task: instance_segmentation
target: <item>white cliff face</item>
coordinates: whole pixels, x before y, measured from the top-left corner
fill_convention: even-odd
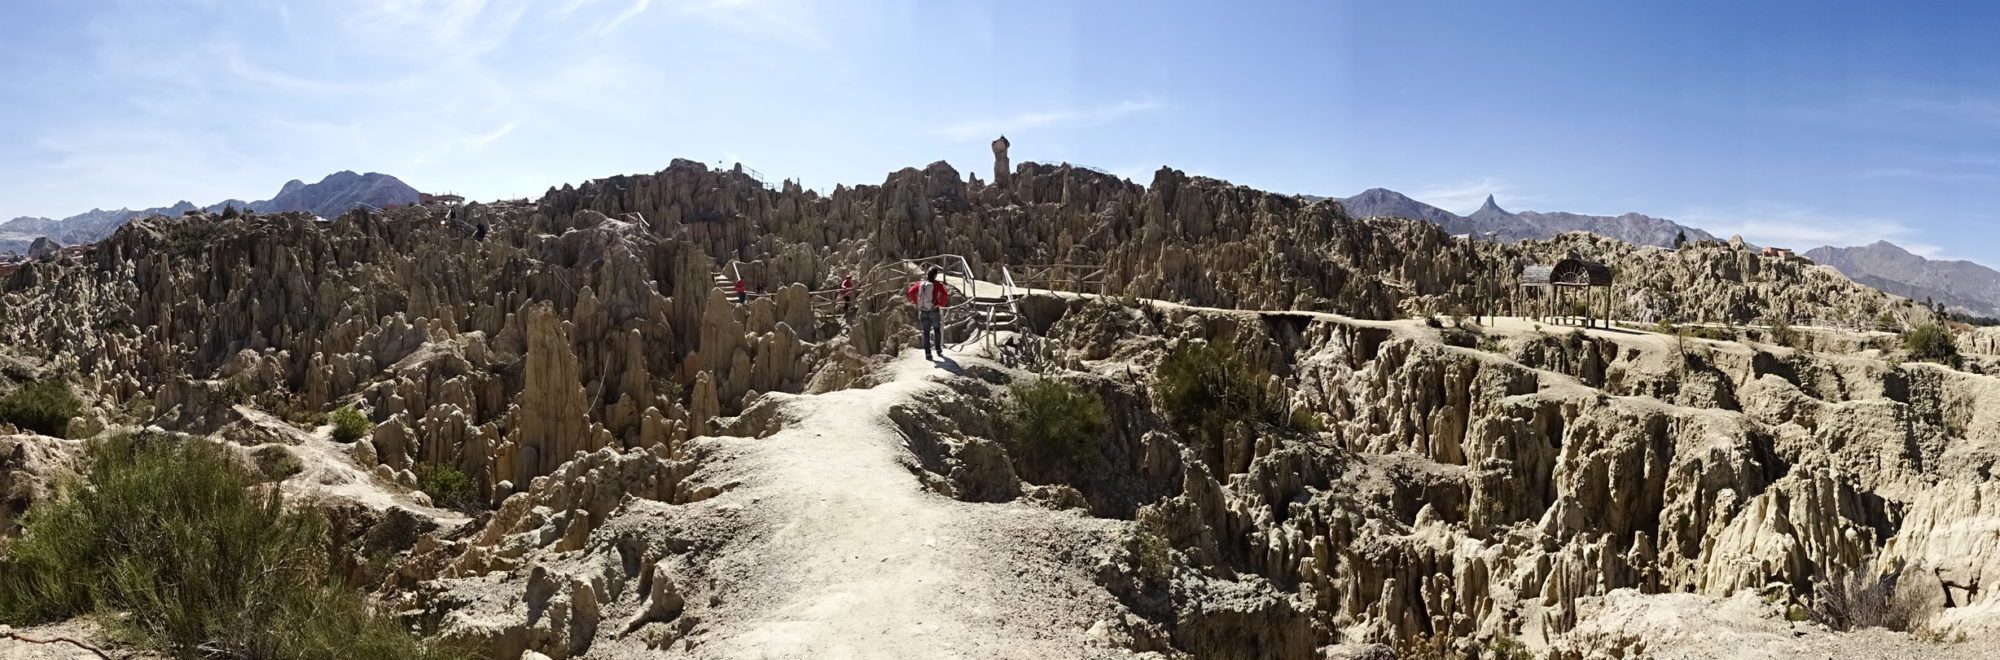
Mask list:
[[[82,258],[31,264],[0,282],[0,356],[73,378],[94,409],[81,430],[140,423],[257,446],[284,445],[326,465],[291,487],[332,494],[348,568],[428,630],[481,641],[500,656],[618,657],[663,651],[722,658],[762,640],[811,653],[870,648],[866,621],[819,617],[839,608],[787,590],[792,577],[834,593],[868,584],[885,608],[904,589],[959,629],[893,622],[898,633],[1032,656],[1310,657],[1426,641],[1466,654],[1506,638],[1570,657],[1589,657],[1667,633],[1603,622],[1674,593],[1726,603],[1752,592],[1771,618],[1814,603],[1817,583],[1868,566],[1917,565],[1951,602],[1931,624],[1944,634],[1990,635],[2000,557],[1992,481],[2000,390],[1990,376],[1882,360],[1886,336],[1808,329],[1810,351],[1619,330],[1580,333],[1513,320],[1473,333],[1396,318],[1466,310],[1491,286],[1502,308],[1525,309],[1511,282],[1516,265],[1582,255],[1617,268],[1617,315],[1737,324],[1784,318],[1927,320],[1927,313],[1820,268],[1719,243],[1670,252],[1577,235],[1506,245],[1465,243],[1417,221],[1348,219],[1334,203],[1309,203],[1164,169],[1145,187],[1079,168],[1022,163],[1001,186],[966,182],[943,162],[823,196],[678,161],[664,172],[555,188],[537,202],[466,206],[457,217],[492,228],[483,241],[427,208],[317,222],[297,214],[138,220]],[[865,296],[848,317],[816,311],[809,292],[886,261],[938,253],[964,254],[978,268],[1040,261],[1104,264],[1107,292],[1139,305],[1042,297],[1023,303],[1033,336],[947,370],[895,357],[916,339],[894,295]],[[1149,377],[1170,345],[1198,339],[1226,345],[1262,370],[1325,430],[1304,435],[1233,426],[1213,445],[1178,436],[1157,408]],[[1041,375],[1075,379],[1106,400],[1113,422],[1088,466],[1061,470],[1023,460],[995,416],[1011,383]],[[47,438],[0,439],[0,495],[16,513],[40,498],[81,450]],[[475,485],[471,517],[439,509],[412,487],[439,465],[464,471]],[[286,427],[345,405],[364,413],[372,430],[352,446]],[[772,294],[742,305],[714,287],[714,273],[731,265]],[[1021,616],[1019,627],[973,625],[970,603]],[[779,636],[783,615],[819,625],[814,635]],[[796,558],[799,573],[757,563],[763,555]],[[962,600],[916,579],[960,580]],[[1296,311],[1265,315],[1177,305]]]

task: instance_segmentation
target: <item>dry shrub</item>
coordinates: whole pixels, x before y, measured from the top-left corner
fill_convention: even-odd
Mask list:
[[[1879,567],[1871,561],[1816,583],[1812,613],[1814,619],[1835,630],[1848,631],[1877,627],[1899,632],[1914,632],[1936,614],[1940,606],[1935,592],[1926,585],[1922,573],[1906,565]]]

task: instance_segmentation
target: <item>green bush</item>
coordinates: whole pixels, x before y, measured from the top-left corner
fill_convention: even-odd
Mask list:
[[[1948,329],[1941,325],[1933,323],[1928,323],[1917,326],[1903,335],[1903,345],[1913,359],[1943,363],[1955,366],[1959,363],[1959,356],[1953,336]]]
[[[1136,518],[1134,557],[1141,577],[1156,584],[1164,584],[1172,579],[1174,572],[1174,564],[1171,552],[1172,548],[1165,525],[1159,518],[1159,510],[1147,506]]]
[[[355,443],[368,434],[372,427],[367,418],[351,406],[343,406],[327,416],[333,425],[332,437],[336,441],[342,443]]]
[[[115,634],[181,658],[225,657],[258,659],[377,658],[469,658],[462,650],[424,644],[387,616],[371,612],[361,594],[335,586],[327,561],[327,524],[312,509],[287,510],[277,489],[257,486],[255,477],[217,444],[143,436],[120,436],[92,444],[86,487],[69,484],[58,497],[36,503],[24,517],[23,532],[0,559],[0,621],[18,626],[57,621],[92,612],[119,613],[111,622]]]
[[[1155,373],[1155,393],[1168,419],[1183,435],[1211,447],[1218,446],[1228,428],[1240,422],[1265,430],[1308,432],[1316,430],[1317,425],[1311,416],[1294,410],[1286,402],[1285,393],[1273,384],[1268,374],[1244,362],[1233,353],[1212,344],[1191,342],[1180,345],[1163,360]]]
[[[282,480],[303,472],[303,465],[293,452],[285,447],[277,445],[266,445],[251,452],[251,456],[265,480],[274,482]]]
[[[1535,656],[1523,642],[1511,637],[1500,637],[1495,639],[1490,648],[1491,657],[1497,660],[1534,660]]]
[[[1727,327],[1711,326],[1694,326],[1690,331],[1694,337],[1715,341],[1736,341],[1738,337],[1735,331]]]
[[[1799,348],[1801,336],[1797,331],[1791,328],[1787,322],[1781,319],[1772,319],[1769,323],[1769,337],[1770,343],[1790,348]]]
[[[121,415],[125,422],[136,424],[143,424],[151,420],[155,406],[151,399],[144,397],[134,397],[126,401],[121,407]]]
[[[0,400],[0,423],[6,423],[47,436],[65,437],[69,420],[83,414],[83,405],[66,381],[52,378],[23,385]]]
[[[1108,417],[1102,400],[1094,393],[1057,379],[1044,377],[1014,386],[1006,408],[1005,419],[1013,446],[1028,460],[1044,466],[1075,465],[1088,461],[1094,455],[1097,440],[1104,430]]]
[[[472,511],[481,507],[482,500],[477,483],[466,473],[454,466],[428,463],[418,463],[415,472],[420,489],[428,495],[437,506],[462,511]]]

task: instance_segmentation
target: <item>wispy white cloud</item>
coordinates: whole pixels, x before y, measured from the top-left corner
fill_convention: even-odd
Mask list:
[[[1987,183],[2000,182],[2000,173],[1965,170],[1932,169],[1906,166],[1890,166],[1864,169],[1855,173],[1854,178],[1864,180],[1893,180],[1910,181]]]
[[[742,35],[759,39],[818,49],[828,48],[828,39],[821,30],[816,2],[808,0],[695,0],[680,5],[681,12]]]
[[[688,142],[662,138],[717,111],[675,100],[755,58],[783,59],[830,43],[822,22],[846,19],[819,9],[820,0],[393,0],[204,2],[169,6],[148,3],[77,12],[83,39],[50,66],[49,83],[23,78],[0,84],[0,104],[17,97],[73,110],[35,123],[17,123],[18,135],[0,144],[25,156],[10,170],[14,190],[35,190],[3,201],[13,214],[66,215],[88,205],[154,206],[180,199],[258,198],[286,178],[307,177],[338,169],[372,169],[430,181],[476,181],[479,189],[544,184],[588,167],[649,167],[662,153],[626,149],[596,162],[589,156],[543,157],[551,141],[579,151],[644,142],[668,150]],[[692,48],[715,55],[715,62],[648,57]],[[188,47],[162,50],[153,37],[165,33],[185,35]],[[822,60],[840,61],[842,53],[825,49]]]
[[[1126,100],[1098,108],[1031,111],[1007,117],[967,120],[935,128],[933,133],[950,140],[959,141],[979,139],[990,139],[1001,134],[1053,127],[1080,128],[1102,125],[1124,118],[1165,108],[1164,102],[1148,98],[1140,100]]]
[[[598,0],[565,0],[564,2],[556,6],[549,11],[548,16],[554,19],[565,19],[571,16],[580,9],[597,1]]]
[[[651,0],[635,0],[630,6],[603,25],[597,31],[598,35],[607,34],[615,30],[623,23],[645,12],[651,4]]]
[[[472,147],[483,147],[498,141],[514,131],[518,125],[514,122],[510,122],[490,132],[472,137],[468,142]]]
[[[1488,176],[1454,182],[1428,186],[1409,194],[1412,198],[1454,213],[1469,214],[1478,209],[1489,195],[1503,208],[1530,201],[1536,198],[1518,193],[1515,187],[1502,179]]]
[[[2000,127],[2000,98],[1954,98],[1912,97],[1891,100],[1886,103],[1890,109],[1907,113],[1929,115],[1934,117],[1992,127]]]
[[[239,46],[233,41],[222,41],[213,45],[216,53],[215,61],[219,62],[226,72],[243,82],[261,89],[319,95],[350,94],[392,86],[401,87],[405,84],[385,85],[379,82],[353,81],[304,77],[269,68],[246,57]]]
[[[1913,253],[1930,258],[1945,258],[1943,247],[1923,241],[1918,229],[1898,219],[1882,217],[1848,215],[1773,202],[1754,202],[1735,209],[1695,208],[1682,214],[1686,224],[1701,227],[1718,236],[1740,235],[1747,241],[1761,245],[1772,245],[1803,250],[1824,245],[1838,247],[1859,246],[1881,241],[1892,242]]]
[[[2000,157],[1981,154],[1957,153],[1953,154],[1928,154],[1908,156],[1893,164],[1887,164],[1859,170],[1852,175],[1856,180],[1883,180],[1958,183],[1985,183],[2000,182]]]
[[[354,42],[348,46],[362,45],[375,55],[401,56],[410,61],[435,65],[477,59],[503,45],[512,35],[529,5],[526,0],[365,0],[359,10],[346,14],[347,29]]]

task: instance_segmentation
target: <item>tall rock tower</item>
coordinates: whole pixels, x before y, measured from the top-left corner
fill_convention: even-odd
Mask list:
[[[1010,145],[1009,141],[1002,135],[991,143],[995,158],[993,184],[1003,188],[1008,187],[1010,180],[1011,167],[1007,151]]]

